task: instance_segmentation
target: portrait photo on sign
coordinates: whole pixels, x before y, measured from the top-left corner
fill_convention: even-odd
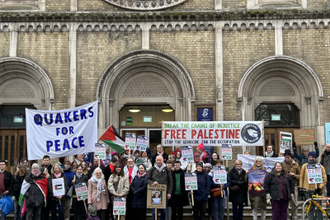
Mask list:
[[[162,209],[166,208],[166,185],[164,184],[150,185],[149,183],[147,190],[147,208],[156,209]]]
[[[152,191],[152,196],[153,194],[152,199],[152,203],[157,205],[161,205],[162,201],[161,202],[162,197],[161,199],[162,194],[161,196],[162,193],[159,191]]]

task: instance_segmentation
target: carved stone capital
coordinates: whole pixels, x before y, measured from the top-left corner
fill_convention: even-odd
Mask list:
[[[107,2],[113,5],[123,8],[133,10],[156,10],[168,8],[182,3],[186,1],[187,0],[104,0]]]

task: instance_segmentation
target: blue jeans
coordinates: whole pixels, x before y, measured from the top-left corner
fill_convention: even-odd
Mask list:
[[[233,205],[233,220],[242,220],[243,218],[243,203],[235,203],[231,204]],[[238,205],[238,209],[237,211],[237,207]]]
[[[59,204],[59,200],[54,200],[50,201],[51,209],[51,220],[57,220],[56,211],[56,206],[58,206],[58,208],[59,220],[64,220],[64,203],[65,205],[64,195],[62,200],[61,198],[61,205]]]
[[[214,220],[223,220],[224,216],[225,206],[225,197],[218,196],[216,197],[212,197],[212,204],[213,214]]]
[[[6,218],[6,216],[1,213],[1,220],[5,220]]]
[[[166,220],[167,218],[167,209],[165,208],[166,209],[157,209],[157,216],[160,211],[161,213],[161,220]],[[152,216],[153,220],[158,219],[158,217],[155,218],[155,209],[152,209]],[[168,200],[166,200],[166,207],[167,207]]]

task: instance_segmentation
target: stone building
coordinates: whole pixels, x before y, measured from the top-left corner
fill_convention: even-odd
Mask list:
[[[316,139],[320,145],[325,145],[325,123],[329,121],[330,93],[330,19],[329,0],[32,0],[1,0],[0,7],[0,158],[8,159],[9,165],[13,166],[19,158],[26,157],[26,146],[24,107],[47,110],[72,108],[95,100],[99,100],[99,135],[112,123],[124,135],[128,130],[149,136],[151,148],[161,141],[161,120],[198,120],[198,109],[208,109],[214,121],[265,120],[265,143],[274,144],[277,152],[279,147],[279,131],[292,131],[296,129],[315,129]],[[233,149],[236,154],[248,149],[255,154],[262,154],[262,147],[243,147]]]

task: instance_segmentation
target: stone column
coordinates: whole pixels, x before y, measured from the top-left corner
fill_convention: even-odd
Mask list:
[[[221,10],[222,8],[222,0],[214,0],[215,11],[216,10]]]
[[[281,21],[277,20],[276,22],[275,20],[275,55],[283,55],[283,35],[282,33],[283,21]]]
[[[14,22],[13,24],[10,24],[10,41],[9,56],[12,57],[17,57],[17,51],[18,37],[17,26]]]
[[[40,10],[41,11],[45,11],[46,9],[44,8],[46,8],[45,4],[45,0],[38,0],[38,6]]]
[[[77,54],[77,32],[76,32],[74,24],[71,24],[70,26],[69,39],[69,46],[70,66],[70,78],[69,83],[70,81],[69,88],[69,94],[68,107],[70,108],[74,108],[76,104],[76,78]]]
[[[78,9],[78,1],[76,0],[70,0],[70,11],[72,12],[76,12]]]
[[[147,23],[143,23],[141,29],[142,27],[142,49],[149,50],[150,48],[150,40],[149,25]]]
[[[222,121],[224,120],[223,107],[223,41],[222,30],[223,22],[216,22],[215,25],[215,71],[216,91],[216,120],[218,121]]]

